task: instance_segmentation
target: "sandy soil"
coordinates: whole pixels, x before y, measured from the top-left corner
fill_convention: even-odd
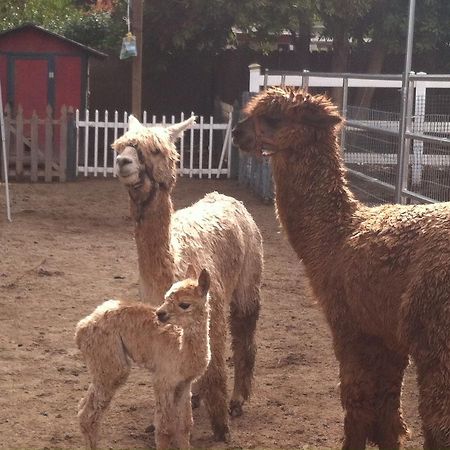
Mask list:
[[[106,298],[137,297],[137,264],[132,222],[127,218],[128,208],[127,195],[117,180],[82,180],[75,183],[57,184],[12,184],[14,223],[8,224],[3,217],[4,196],[0,185],[0,338],[0,448],[76,448],[82,445],[76,418],[77,403],[87,389],[88,375],[73,342],[75,323]],[[175,194],[176,207],[185,207],[210,191],[217,190],[243,200],[259,225],[264,238],[265,262],[263,289],[263,307],[258,334],[258,352],[254,395],[243,416],[232,421],[233,448],[338,448],[341,442],[343,417],[339,401],[337,364],[331,349],[330,335],[321,313],[308,287],[303,268],[279,230],[271,205],[266,205],[233,182],[180,179]],[[153,401],[150,376],[143,370],[135,368],[128,383],[116,396],[103,424],[102,443],[103,448],[150,448],[154,446],[153,436],[144,430],[152,421]],[[419,447],[422,442],[417,411],[417,397],[413,371],[409,370],[405,383],[404,398],[405,414],[413,435],[407,443],[408,448]],[[195,423],[192,445],[197,448],[225,447],[212,441],[205,411],[202,407],[194,411]]]

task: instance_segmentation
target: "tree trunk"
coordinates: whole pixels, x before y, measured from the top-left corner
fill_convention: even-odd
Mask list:
[[[344,28],[340,28],[333,38],[333,54],[332,58],[331,71],[336,73],[340,73],[347,72],[348,68],[348,64],[350,49],[349,34]],[[342,87],[335,87],[337,88],[332,88],[331,93],[334,102],[342,109]]]
[[[308,17],[307,19],[300,23],[296,45],[297,61],[299,61],[299,66],[300,70],[310,70],[310,49],[311,31],[312,27],[311,22]]]
[[[385,47],[374,35],[374,39],[367,68],[366,73],[373,74],[377,74],[381,73],[385,59],[386,51]],[[364,89],[359,89],[356,97],[355,104],[361,108],[369,108],[371,105],[375,90],[375,88],[362,88]]]

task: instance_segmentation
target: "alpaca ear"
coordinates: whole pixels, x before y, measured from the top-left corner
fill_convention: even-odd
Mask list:
[[[187,268],[186,275],[185,277],[188,279],[195,279],[197,278],[197,274],[193,265],[191,264],[189,264]]]
[[[337,113],[333,114],[328,114],[321,112],[314,114],[305,114],[300,121],[308,125],[320,128],[325,128],[333,126],[340,124],[342,120],[341,116]]]
[[[130,115],[128,119],[129,132],[130,131],[139,131],[145,128],[134,115]]]
[[[172,125],[167,128],[169,132],[170,139],[172,142],[176,142],[181,136],[184,131],[191,126],[196,123],[196,116],[191,116],[191,117],[184,121],[177,124]]]
[[[322,96],[313,96],[307,95],[303,104],[296,106],[301,116],[300,121],[304,124],[320,128],[325,128],[334,126],[342,122],[342,118],[336,106],[328,99]]]
[[[204,297],[207,295],[210,285],[210,277],[209,272],[205,269],[203,269],[200,274],[198,280],[198,288],[202,297]]]

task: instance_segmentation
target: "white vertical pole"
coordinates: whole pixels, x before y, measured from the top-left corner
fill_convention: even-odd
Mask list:
[[[407,172],[409,160],[409,148],[407,145],[406,132],[409,132],[407,121],[408,112],[413,105],[408,105],[408,100],[410,96],[410,90],[411,86],[409,78],[411,70],[414,30],[415,8],[416,0],[409,0],[408,28],[405,61],[402,84],[401,113],[399,127],[399,142],[397,175],[395,197],[395,203],[405,203],[405,199],[403,196],[403,191],[407,186]]]
[[[106,177],[107,175],[107,171],[108,153],[107,149],[108,141],[108,124],[109,126],[108,119],[108,110],[105,110],[104,113],[104,157],[103,172],[103,176]]]
[[[415,108],[414,132],[424,133],[424,127],[426,100],[426,81],[415,81]],[[422,181],[423,169],[423,165],[422,161],[423,157],[423,141],[417,139],[413,139],[413,151],[412,174],[412,184],[414,187],[420,185]],[[419,75],[425,75],[422,71]]]
[[[193,176],[193,163],[194,143],[194,124],[190,129],[190,162],[189,177],[192,178]],[[193,116],[194,115],[192,111],[191,116]]]
[[[231,177],[231,160],[232,140],[231,136],[232,126],[232,119],[233,115],[230,111],[227,133],[228,131],[227,151],[227,178],[230,179]]]
[[[84,151],[84,174],[86,178],[88,175],[88,159],[89,139],[89,111],[90,110],[86,109],[85,114],[85,137],[84,142],[85,146]]]
[[[98,166],[98,137],[99,117],[99,111],[95,109],[94,136],[94,174],[95,178],[97,176]]]
[[[11,217],[10,198],[9,191],[8,168],[8,162],[6,158],[6,137],[5,139],[6,132],[5,127],[3,105],[3,101],[1,87],[1,81],[0,84],[0,125],[2,133],[1,132],[2,145],[2,149],[4,173],[5,188],[6,206],[6,213],[7,219],[10,223],[12,221]]]
[[[209,148],[208,167],[208,178],[211,179],[212,175],[212,162],[213,142],[213,116],[210,116],[209,133]]]
[[[115,110],[114,115],[114,140],[115,142],[118,137],[118,112],[119,111]],[[113,177],[116,177],[116,167],[117,163],[116,160],[117,154],[115,150],[114,149],[113,158]]]
[[[203,142],[204,122],[204,117],[200,115],[200,123],[199,150],[199,179],[203,178],[202,177],[203,161]]]
[[[249,65],[249,92],[258,93],[260,89],[261,83],[261,75],[260,71],[261,67],[259,64],[253,64]]]
[[[181,176],[183,176],[184,166],[184,133],[182,133],[180,143],[180,172]],[[184,112],[181,112],[180,121],[183,122],[184,120]]]

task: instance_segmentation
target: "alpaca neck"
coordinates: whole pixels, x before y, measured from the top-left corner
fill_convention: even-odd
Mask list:
[[[199,316],[195,322],[190,327],[185,327],[183,331],[182,352],[182,365],[187,371],[191,371],[195,375],[198,371],[210,358],[209,335],[209,313],[205,311],[203,315]]]
[[[174,280],[174,260],[171,247],[171,218],[173,211],[173,206],[169,190],[159,189],[152,200],[141,209],[132,201],[132,214],[135,221],[135,239],[137,248],[142,300],[156,304],[161,302],[165,293],[170,287]]]
[[[344,174],[344,169],[336,140],[333,135],[326,144],[322,142],[315,147],[289,149],[289,156],[285,158],[286,152],[281,153],[273,158],[273,172],[276,188],[276,205],[279,218],[287,234],[291,244],[299,256],[307,265],[330,254],[337,242],[351,231],[354,215],[358,207],[358,203],[348,189]],[[318,146],[328,145],[333,148],[325,154]]]

